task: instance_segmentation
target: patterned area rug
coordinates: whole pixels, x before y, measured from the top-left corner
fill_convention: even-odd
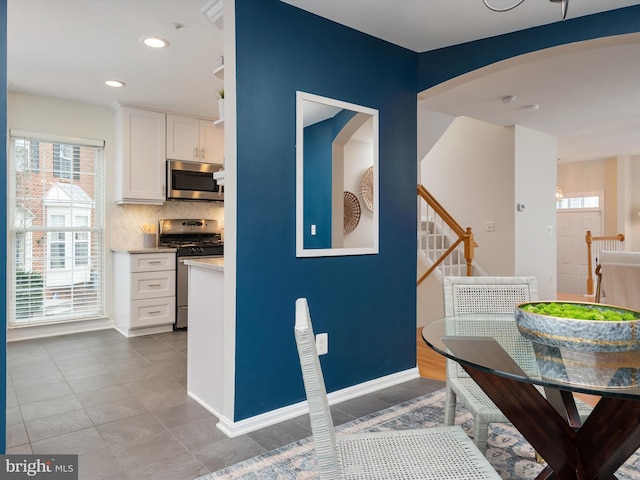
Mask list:
[[[317,479],[313,442],[310,437],[204,476],[197,480],[230,479],[267,480],[302,480]],[[431,427],[443,424],[444,389],[434,393],[417,398],[379,412],[355,420],[336,428],[338,432],[349,433]],[[543,468],[543,464],[537,463],[533,449],[510,424],[490,424],[488,440],[487,458],[504,480],[534,479]],[[636,452],[616,473],[618,480],[640,480],[640,453]],[[468,434],[472,434],[472,415],[459,404],[457,408],[456,423],[461,425]]]

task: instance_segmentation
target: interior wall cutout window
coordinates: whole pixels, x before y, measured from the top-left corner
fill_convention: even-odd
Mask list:
[[[104,265],[105,243],[104,166],[104,141],[70,139],[11,131],[10,135],[9,208],[9,245],[12,262],[8,265],[9,293],[8,326],[15,327],[104,317]]]

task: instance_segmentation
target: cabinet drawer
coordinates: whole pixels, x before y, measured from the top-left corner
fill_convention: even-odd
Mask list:
[[[131,272],[143,272],[169,270],[175,270],[175,253],[152,253],[132,254],[130,255],[131,267]]]
[[[161,271],[155,272],[137,272],[131,274],[131,299],[134,300],[175,296],[175,271]]]
[[[175,297],[166,297],[153,299],[135,300],[131,302],[130,327],[131,329],[169,324],[173,324],[175,320]]]

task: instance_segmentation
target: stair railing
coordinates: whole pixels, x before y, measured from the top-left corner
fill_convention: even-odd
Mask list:
[[[454,219],[426,189],[423,185],[417,185],[417,193],[419,201],[418,210],[419,221],[418,234],[418,248],[421,254],[432,263],[427,270],[417,281],[418,286],[434,271],[440,271],[442,275],[460,275],[473,276],[473,269],[474,249],[477,245],[474,240],[472,229],[469,227],[465,229],[458,224]]]
[[[588,265],[587,288],[587,295],[591,296],[594,295],[594,273],[599,263],[598,260],[602,251],[621,251],[622,242],[625,240],[624,234],[621,233],[615,236],[602,236],[596,237],[592,236],[591,231],[587,231],[585,238],[587,246],[587,261]]]

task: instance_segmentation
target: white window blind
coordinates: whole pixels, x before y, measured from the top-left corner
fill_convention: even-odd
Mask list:
[[[104,150],[101,142],[70,138],[40,136],[23,132],[19,135],[12,131],[10,146],[11,150],[9,224],[10,263],[9,268],[9,326],[13,327],[96,318],[104,316],[104,257],[105,253]]]

